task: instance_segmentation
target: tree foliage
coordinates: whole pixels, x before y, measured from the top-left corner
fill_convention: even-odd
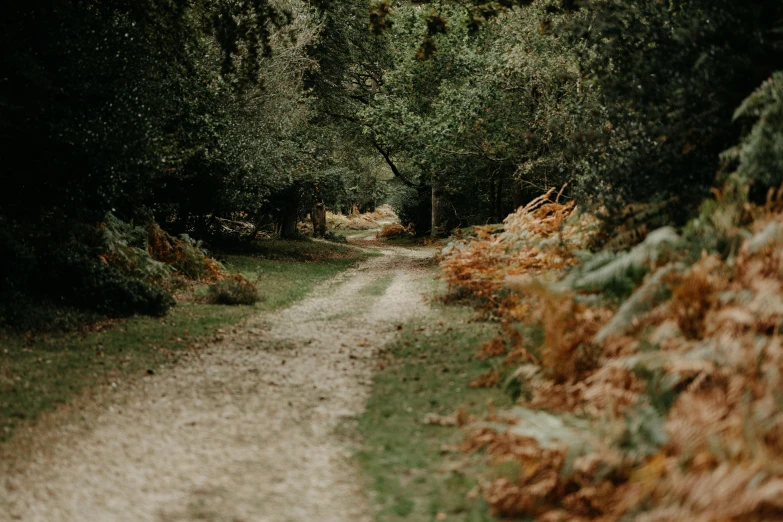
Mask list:
[[[779,168],[783,163],[783,72],[776,72],[745,100],[734,114],[734,119],[754,119],[753,127],[743,138],[740,144],[723,153],[726,159],[737,162],[737,172],[744,183],[759,183],[763,186],[780,186],[783,182],[783,171]]]
[[[611,1],[557,2],[547,0],[499,4],[448,2],[378,4],[374,20],[382,17],[381,32],[391,43],[393,69],[386,72],[386,83],[365,112],[387,147],[395,147],[399,162],[412,161],[411,177],[443,182],[444,205],[452,212],[442,217],[451,226],[499,219],[514,207],[551,187],[571,182],[570,194],[601,213],[610,228],[622,224],[634,206],[655,204],[657,219],[683,223],[708,193],[721,166],[720,153],[738,141],[740,128],[732,123],[731,115],[747,94],[779,67],[781,6],[779,2],[742,5],[730,2],[672,1],[621,2]]]
[[[168,0],[51,3],[10,1],[0,6],[0,23],[4,48],[0,86],[0,144],[4,190],[0,191],[0,218],[11,239],[5,245],[5,287],[82,308],[84,299],[70,299],[46,278],[44,264],[31,271],[25,264],[26,255],[43,261],[48,252],[66,251],[77,260],[67,265],[85,274],[72,280],[95,281],[101,271],[100,248],[90,242],[84,228],[97,228],[109,212],[126,221],[146,221],[149,212],[172,233],[204,237],[215,231],[214,219],[242,216],[251,221],[279,211],[272,204],[273,196],[309,179],[311,140],[303,130],[310,110],[301,81],[311,62],[306,51],[319,32],[313,11],[301,2],[255,0],[250,2],[188,2]],[[107,315],[146,310],[145,306],[105,306]],[[127,273],[127,277],[144,282],[149,274]],[[107,256],[118,254],[110,246],[102,245]],[[99,294],[89,298],[101,302]]]
[[[0,217],[21,257],[83,241],[80,227],[97,227],[110,212],[126,223],[146,221],[149,213],[167,232],[220,243],[226,230],[243,230],[249,238],[263,226],[296,236],[296,224],[316,202],[336,211],[367,210],[387,200],[418,233],[444,234],[454,228],[497,221],[551,188],[569,183],[563,195],[596,212],[605,226],[595,243],[621,248],[640,240],[657,225],[685,223],[714,185],[717,173],[737,172],[755,186],[752,197],[779,182],[778,79],[765,84],[732,116],[744,99],[781,66],[779,28],[783,10],[780,1],[741,5],[726,0],[562,1],[549,0],[389,2],[370,0],[355,2],[284,0],[144,0],[139,2],[80,0],[64,4],[11,0],[0,6],[4,53],[0,61],[0,149],[4,162]]]

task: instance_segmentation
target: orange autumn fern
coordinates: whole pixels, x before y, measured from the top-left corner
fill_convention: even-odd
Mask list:
[[[484,449],[499,470],[482,482],[481,492],[499,517],[531,517],[537,520],[677,520],[730,521],[783,519],[783,404],[780,391],[783,377],[783,344],[778,333],[783,323],[783,207],[774,196],[764,207],[745,206],[742,214],[754,218],[733,257],[705,255],[694,262],[674,253],[649,264],[650,272],[617,313],[631,318],[628,327],[603,333],[615,313],[584,295],[549,283],[565,280],[564,268],[577,263],[566,254],[570,222],[548,198],[509,217],[503,232],[483,234],[448,251],[442,266],[451,285],[474,297],[484,297],[483,306],[504,321],[504,335],[481,347],[484,357],[505,357],[507,362],[520,366],[515,374],[525,390],[518,403],[522,408],[498,426],[472,425],[466,450]],[[540,324],[544,331],[543,345],[532,354],[512,323],[525,320]],[[644,285],[652,281],[661,286],[656,294]],[[553,412],[543,420],[530,417],[543,411]],[[639,294],[650,301],[640,305]]]
[[[483,373],[476,379],[470,382],[468,386],[471,388],[491,388],[496,386],[501,381],[502,375],[500,371],[496,369],[490,369]]]
[[[212,282],[226,278],[226,273],[222,266],[202,249],[197,242],[184,235],[179,238],[172,238],[156,224],[152,223],[148,231],[148,249],[151,256],[155,259],[177,269],[181,274],[190,279]]]
[[[160,284],[170,284],[172,276],[182,279],[214,281],[225,277],[224,268],[206,253],[200,244],[185,235],[174,239],[153,222],[144,227],[124,222],[111,213],[107,213],[98,229],[101,235],[103,251],[99,256],[102,262],[125,273]]]
[[[529,310],[529,304],[518,295],[509,295],[503,291],[506,276],[523,273],[542,275],[574,265],[578,261],[570,252],[588,241],[589,236],[582,232],[593,219],[583,215],[581,225],[576,223],[566,224],[566,220],[574,215],[575,202],[559,203],[560,194],[555,195],[555,189],[551,189],[548,193],[535,199],[504,220],[503,232],[494,235],[489,227],[475,227],[476,237],[470,240],[455,240],[445,248],[441,265],[443,277],[449,284],[449,295],[468,297],[483,303],[485,311],[506,318],[524,318]]]
[[[494,357],[498,357],[506,354],[507,349],[505,340],[501,336],[497,336],[482,345],[479,351],[478,356],[479,359],[486,359]]]

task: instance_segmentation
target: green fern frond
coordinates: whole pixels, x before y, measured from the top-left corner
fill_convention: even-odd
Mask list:
[[[745,248],[749,254],[754,254],[767,248],[777,242],[783,235],[783,225],[779,222],[770,222],[761,232],[751,237],[746,243]]]
[[[142,227],[138,227],[123,221],[109,211],[104,218],[101,230],[104,252],[110,255],[115,267],[127,274],[142,279],[167,280],[175,270],[170,266],[155,259],[151,256],[147,248],[147,231]]]
[[[598,254],[591,263],[586,264],[582,273],[573,283],[573,289],[591,291],[602,290],[620,281],[653,265],[665,254],[675,250],[680,242],[680,237],[672,227],[664,227],[650,233],[643,243],[624,253],[612,257],[610,254]]]
[[[771,105],[780,104],[783,100],[783,70],[775,73],[768,79],[748,97],[742,103],[735,111],[732,119],[736,120],[742,117],[749,116],[758,117],[765,113]]]
[[[757,120],[751,130],[736,147],[730,148],[721,155],[724,160],[738,162],[737,174],[747,182],[757,182],[772,186],[780,185],[783,181],[783,72],[776,72],[745,100],[735,112],[734,118],[753,118]]]
[[[686,267],[680,263],[672,263],[661,268],[648,277],[639,289],[634,292],[621,306],[613,318],[599,330],[594,339],[597,344],[612,336],[626,333],[632,326],[635,318],[650,310],[656,305],[666,299],[670,294],[669,289],[665,282],[671,274],[684,271]]]

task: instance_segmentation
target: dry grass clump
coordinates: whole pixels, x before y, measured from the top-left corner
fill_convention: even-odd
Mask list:
[[[507,352],[507,347],[506,342],[502,336],[497,336],[492,339],[484,343],[479,351],[478,356],[479,359],[486,359],[494,357],[499,357],[505,355]]]
[[[377,207],[375,211],[371,213],[375,218],[377,220],[396,220],[398,217],[392,206],[385,204]]]
[[[405,237],[408,233],[408,231],[405,227],[398,223],[391,223],[383,226],[383,228],[376,233],[376,239],[389,239]]]
[[[480,357],[504,357],[507,364],[517,364],[515,375],[525,392],[501,422],[474,424],[465,449],[483,449],[491,456],[496,472],[481,484],[484,497],[500,517],[529,517],[538,520],[687,520],[712,521],[783,520],[783,344],[779,334],[783,321],[783,215],[779,208],[746,206],[742,212],[753,220],[733,227],[740,231],[733,255],[706,252],[698,259],[689,256],[712,229],[676,239],[672,231],[652,232],[644,243],[624,253],[601,253],[579,260],[573,252],[590,239],[590,230],[578,232],[572,228],[573,208],[551,200],[549,195],[508,217],[504,230],[452,245],[444,254],[443,273],[449,284],[507,323],[530,321],[544,329],[544,343],[531,353],[517,329],[506,328],[507,335],[481,347]],[[495,384],[489,372],[476,385]]]
[[[330,212],[327,212],[327,228],[334,230],[352,230],[356,231],[373,229],[379,226],[373,218],[366,214],[351,215],[347,216],[342,214],[334,214]]]
[[[207,302],[212,304],[233,305],[252,305],[259,301],[260,297],[256,286],[240,274],[233,274],[225,278],[210,285],[208,289]]]
[[[381,227],[380,222],[385,221],[396,220],[397,216],[389,205],[384,205],[377,208],[375,211],[361,214],[356,209],[349,215],[338,214],[327,212],[327,228],[337,230],[351,230],[355,231],[370,230]]]

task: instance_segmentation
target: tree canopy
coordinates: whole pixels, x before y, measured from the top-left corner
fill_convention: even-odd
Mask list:
[[[725,0],[582,0],[436,1],[174,0],[52,2],[7,0],[0,8],[4,54],[0,60],[0,127],[4,190],[0,191],[1,244],[6,251],[3,288],[29,294],[30,262],[78,245],[79,256],[95,260],[95,245],[85,238],[85,228],[100,226],[109,212],[126,222],[156,222],[172,235],[184,234],[215,243],[224,240],[218,220],[242,221],[290,236],[315,201],[337,211],[389,202],[421,234],[446,234],[455,227],[498,221],[514,209],[554,186],[568,185],[565,195],[602,217],[609,237],[644,220],[683,224],[715,186],[732,173],[740,173],[755,195],[781,182],[778,90],[783,2],[736,3]]]

